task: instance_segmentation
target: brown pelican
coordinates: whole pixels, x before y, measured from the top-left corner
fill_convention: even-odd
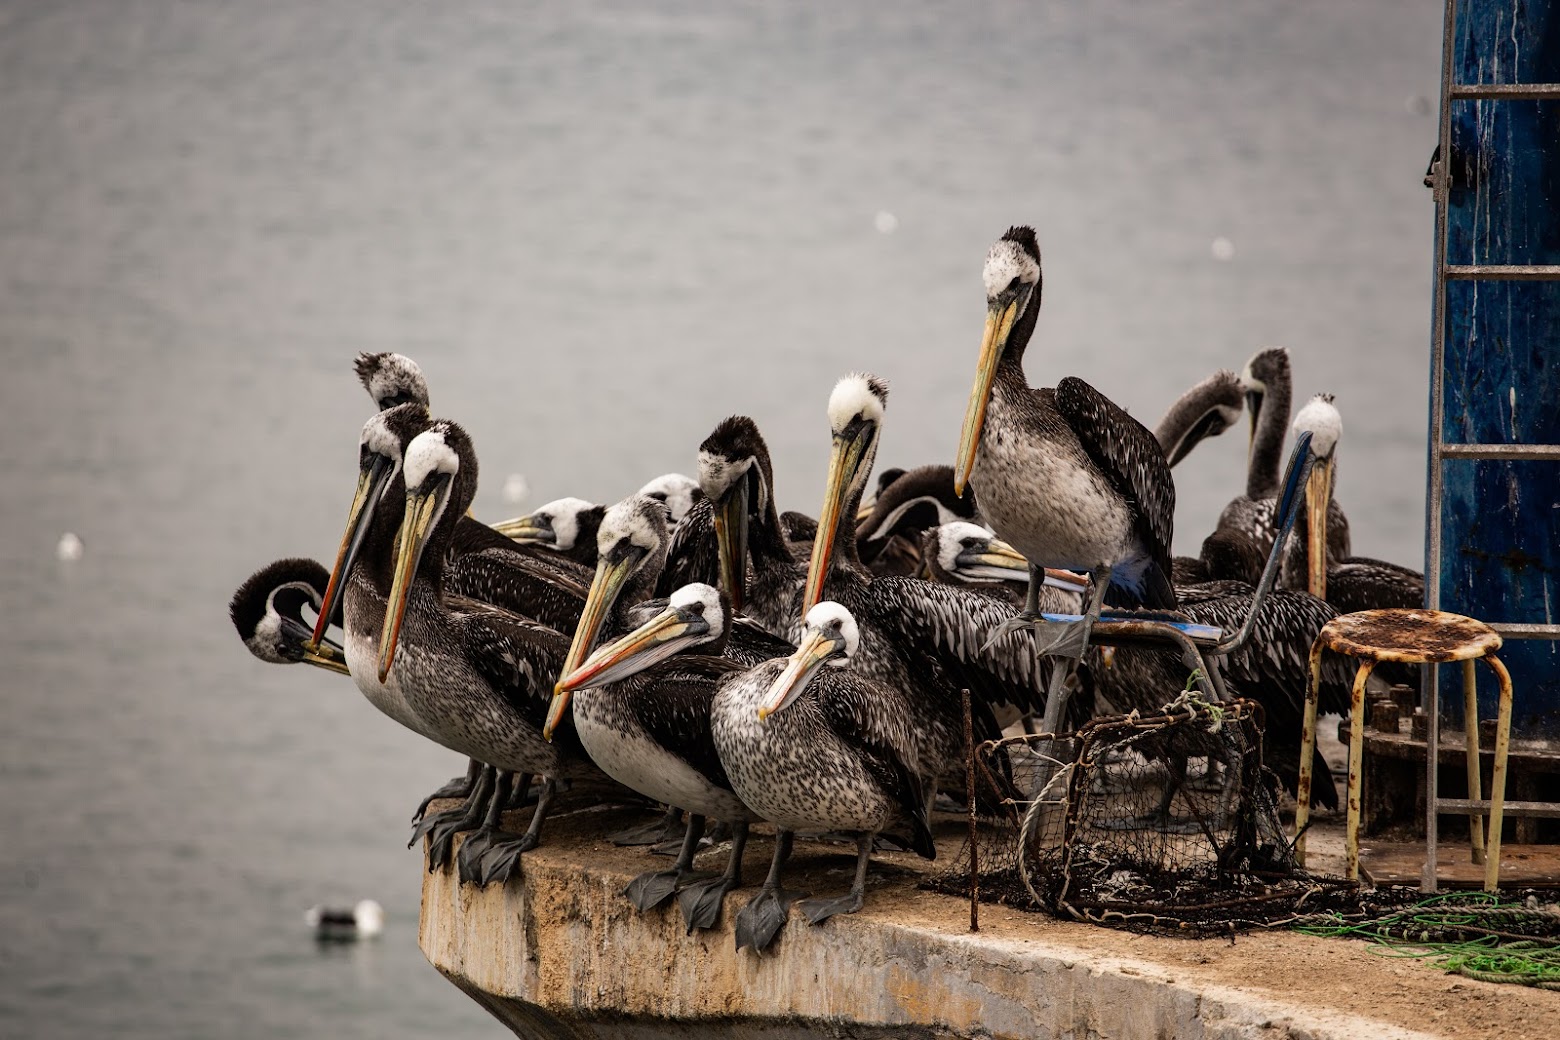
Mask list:
[[[1276,346],[1259,351],[1248,362],[1240,379],[1245,387],[1250,430],[1246,493],[1231,500],[1221,513],[1214,533],[1224,543],[1222,552],[1204,553],[1207,577],[1214,579],[1233,579],[1255,584],[1277,534],[1276,509],[1283,456],[1283,446],[1292,405],[1292,378],[1288,349]],[[1340,558],[1350,554],[1347,519],[1335,503],[1329,507],[1329,533],[1332,554]],[[1251,541],[1245,549],[1234,545],[1242,538]]]
[[[1012,627],[1034,624],[1040,653],[1080,657],[1087,645],[1090,628],[1110,587],[1146,608],[1167,609],[1175,606],[1170,559],[1175,493],[1169,467],[1154,437],[1137,421],[1081,379],[1063,378],[1054,389],[1031,389],[1024,375],[1022,362],[1041,304],[1041,258],[1034,231],[1027,227],[1013,227],[990,249],[984,268],[988,315],[976,377],[965,417],[955,469],[956,488],[962,492],[966,481],[975,488],[984,519],[1035,566],[1091,572],[1095,592],[1084,618],[1075,622],[1042,621],[1036,599],[1041,578],[1032,574],[1024,613]]]
[[[341,609],[346,661],[355,683],[371,703],[400,724],[432,740],[439,739],[395,690],[381,681],[377,673],[377,649],[393,577],[393,564],[404,498],[403,464],[407,447],[430,423],[423,406],[408,403],[370,417],[360,438],[358,482],[314,637],[322,637],[325,617]],[[573,626],[585,597],[585,586],[569,577],[557,563],[524,555],[499,534],[462,515],[455,522],[454,548],[445,579],[451,591],[511,607],[521,605],[545,624]],[[414,817],[413,843],[430,833],[430,864],[437,867],[447,862],[455,834],[478,824],[485,791],[473,793],[471,783],[479,773],[472,767],[464,778],[457,778],[424,799]],[[422,816],[432,799],[467,796],[467,806],[430,817]]]
[[[329,576],[322,564],[307,558],[283,558],[257,571],[236,590],[230,602],[230,617],[246,646],[255,657],[269,663],[284,664],[305,663],[343,674],[348,673],[341,646],[325,639],[311,646],[313,625],[304,619],[303,608],[319,611]]]
[[[861,561],[877,575],[913,575],[921,568],[921,534],[929,528],[959,520],[972,520],[978,517],[973,494],[960,495],[955,492],[952,466],[928,465],[901,474],[900,478],[885,486],[880,483],[874,507],[858,511],[855,536]]]
[[[560,778],[600,776],[585,756],[571,723],[555,727],[551,741],[542,738],[551,686],[567,654],[567,638],[556,630],[492,604],[452,593],[445,578],[457,526],[477,491],[477,457],[468,435],[455,423],[439,419],[418,435],[404,451],[405,508],[377,656],[376,677],[416,715],[425,736],[497,769],[496,788],[479,832],[466,840],[461,853],[462,876],[485,883],[510,878],[524,852],[536,846]],[[506,834],[498,826],[513,775],[544,777],[531,825],[524,835]]]
[[[720,681],[766,658],[788,654],[793,647],[763,632],[768,648],[730,646],[729,635],[737,622],[719,591],[706,584],[693,584],[672,593],[665,610],[635,630],[596,651],[584,664],[559,680],[557,696],[573,695],[573,718],[583,746],[604,772],[629,788],[690,813],[690,822],[678,861],[673,870],[643,874],[630,883],[626,895],[643,911],[677,892],[688,930],[711,927],[717,920],[725,893],[739,884],[748,825],[756,817],[735,794],[713,743],[709,709]],[[691,862],[705,817],[732,825],[732,846],[725,872],[715,878],[691,874]]]
[[[1331,492],[1343,422],[1330,394],[1318,394],[1296,415],[1293,425],[1295,433],[1312,432],[1312,448],[1317,457],[1307,487],[1307,508],[1286,549],[1281,581],[1288,588],[1303,588],[1343,613],[1382,608],[1415,608],[1424,606],[1424,578],[1421,572],[1372,558],[1335,555],[1330,540],[1330,524],[1338,511]]]
[[[1227,369],[1221,369],[1192,387],[1172,404],[1154,430],[1154,435],[1172,468],[1202,440],[1219,435],[1238,422],[1244,400],[1244,387],[1240,376]]]
[[[734,790],[745,804],[777,827],[776,851],[763,888],[736,917],[736,947],[767,948],[783,925],[796,895],[781,890],[780,877],[796,830],[844,831],[857,834],[857,870],[850,894],[839,898],[803,900],[798,907],[814,925],[835,914],[855,912],[862,905],[873,836],[896,824],[909,823],[913,850],[929,859],[936,857],[922,790],[926,779],[915,770],[919,758],[912,700],[900,689],[864,678],[848,667],[861,639],[851,614],[839,604],[824,601],[808,612],[802,643],[790,658],[766,662],[721,683],[711,707],[714,742]]]
[[[494,530],[520,544],[544,546],[583,566],[594,567],[596,563],[596,534],[607,507],[572,497],[566,497],[544,504],[527,515],[493,524]]]

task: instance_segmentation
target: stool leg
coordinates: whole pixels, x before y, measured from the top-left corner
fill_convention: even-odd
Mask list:
[[[1481,781],[1478,716],[1476,693],[1475,659],[1463,660],[1464,703],[1464,724],[1466,743],[1465,753],[1468,791],[1468,799],[1476,801],[1481,798]],[[1470,837],[1473,864],[1482,864],[1486,863],[1483,827],[1483,814],[1476,811],[1469,814]]]
[[[1363,756],[1365,687],[1375,662],[1366,659],[1359,666],[1352,689],[1350,715],[1351,719],[1346,827],[1346,879],[1356,881],[1359,877],[1358,835],[1361,812],[1361,793]]]
[[[1489,831],[1485,867],[1485,889],[1494,892],[1498,887],[1500,866],[1501,832],[1503,818],[1512,709],[1512,688],[1509,673],[1496,656],[1490,654],[1484,658],[1496,673],[1500,686],[1495,755],[1492,775]]]
[[[1316,723],[1321,665],[1324,646],[1319,638],[1313,645],[1310,652],[1310,672],[1304,708],[1295,822],[1296,828],[1295,851],[1296,863],[1303,867],[1306,861],[1306,827],[1309,821]]]

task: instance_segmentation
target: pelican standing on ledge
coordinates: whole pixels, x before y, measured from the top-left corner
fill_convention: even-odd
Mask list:
[[[1149,430],[1083,380],[1067,376],[1053,389],[1030,388],[1021,363],[1041,306],[1041,256],[1033,229],[1014,227],[992,246],[984,265],[987,317],[976,376],[963,425],[955,469],[956,490],[973,485],[984,517],[999,535],[1031,562],[1031,574],[1025,610],[1012,626],[1035,625],[1039,652],[1076,658],[1082,655],[1108,589],[1126,593],[1139,605],[1156,609],[1174,609],[1170,554],[1175,498],[1173,481],[1163,452]],[[1095,591],[1084,618],[1075,622],[1045,622],[1039,617],[1038,594],[1045,566],[1092,573]]]

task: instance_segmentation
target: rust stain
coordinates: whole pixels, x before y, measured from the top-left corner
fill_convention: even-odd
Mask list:
[[[1502,644],[1501,637],[1483,622],[1457,614],[1430,610],[1384,609],[1345,615],[1328,622],[1318,637],[1330,649],[1358,659],[1415,663],[1437,663],[1478,658],[1499,649]]]

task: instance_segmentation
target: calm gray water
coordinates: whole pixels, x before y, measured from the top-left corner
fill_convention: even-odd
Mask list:
[[[1180,388],[1271,343],[1293,349],[1300,395],[1333,389],[1348,423],[1339,488],[1361,553],[1419,562],[1432,204],[1420,182],[1435,124],[1413,101],[1437,89],[1440,6],[1421,4],[1158,4],[882,3],[848,13],[813,5],[418,3],[213,2],[0,2],[0,768],[8,820],[0,850],[0,1037],[494,1036],[498,1028],[423,961],[415,943],[420,868],[404,843],[410,808],[461,763],[387,722],[336,676],[259,665],[240,648],[224,615],[227,595],[251,569],[283,554],[331,555],[352,489],[357,431],[370,409],[348,365],[356,350],[402,350],[424,364],[437,410],[467,424],[483,456],[480,516],[505,516],[504,476],[524,473],[533,505],[565,493],[611,501],[664,470],[693,468],[695,445],[724,414],[750,412],[769,435],[783,506],[815,510],[827,451],[824,400],[839,374],[866,367],[894,382],[882,462],[951,460],[984,315],[979,270],[987,245],[1011,222],[1035,222],[1047,260],[1045,308],[1028,368],[1037,384],[1080,374],[1151,423]],[[1180,549],[1192,552],[1242,478],[1243,435],[1212,442],[1178,471]],[[318,951],[299,921],[305,906],[367,896],[388,907],[382,942]],[[61,565],[53,548],[65,530],[85,540],[85,558]]]

